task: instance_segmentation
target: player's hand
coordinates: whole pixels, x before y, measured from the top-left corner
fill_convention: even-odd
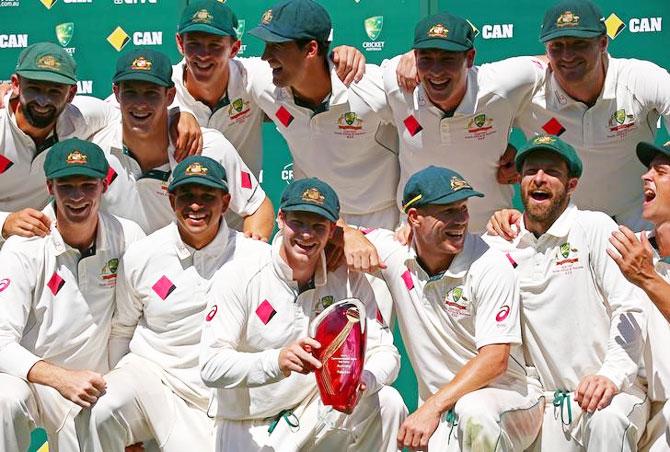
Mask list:
[[[293,372],[297,372],[303,374],[307,374],[311,372],[315,369],[321,368],[321,362],[312,355],[312,350],[321,348],[320,343],[314,339],[309,337],[304,337],[281,349],[279,356],[279,367],[286,378]]]
[[[400,57],[396,71],[397,82],[402,91],[409,92],[413,92],[416,86],[420,83],[416,66],[416,59],[413,49]]]
[[[420,450],[427,451],[430,438],[438,427],[440,421],[441,413],[433,408],[431,403],[427,401],[404,421],[399,430],[397,440],[399,449],[406,447],[412,450]]]
[[[266,242],[268,242],[268,237],[265,237],[255,231],[244,231],[244,236],[251,239]]]
[[[598,375],[587,375],[580,383],[575,393],[574,399],[584,411],[591,413],[597,410],[601,410],[609,405],[612,399],[619,391],[612,381],[606,377]]]
[[[386,265],[380,258],[374,245],[365,237],[363,233],[356,229],[348,227],[344,227],[344,252],[348,267],[352,270],[362,272],[373,273],[380,269],[385,269]]]
[[[47,215],[40,211],[31,208],[27,208],[22,210],[12,213],[7,217],[2,227],[2,237],[8,238],[13,235],[17,235],[23,237],[31,237],[38,236],[43,237],[49,234],[51,222]]]
[[[394,239],[403,245],[407,245],[412,239],[412,231],[410,225],[405,223],[400,225],[394,232]]]
[[[607,249],[607,253],[616,263],[625,277],[633,284],[641,287],[645,282],[653,279],[656,275],[653,260],[653,250],[645,232],[641,232],[641,240],[638,240],[635,234],[628,228],[624,226],[619,226],[619,230],[613,232],[609,240],[618,253],[611,249]]]
[[[125,451],[123,452],[142,452],[145,450],[144,447],[143,443],[138,443],[125,447]]]
[[[500,184],[512,184],[519,183],[521,179],[520,175],[517,171],[515,165],[515,158],[517,150],[512,144],[508,144],[507,148],[503,154],[499,159],[497,173],[497,182]]]
[[[6,107],[6,105],[4,105],[4,98],[8,92],[12,91],[12,85],[8,83],[1,83],[0,86],[0,109],[2,109]]]
[[[106,390],[106,383],[102,375],[96,372],[85,370],[77,370],[59,369],[54,386],[63,397],[84,408],[88,408],[97,402],[97,400],[105,394]]]
[[[175,147],[175,160],[179,162],[188,156],[195,155],[199,155],[202,151],[203,144],[202,131],[195,117],[191,113],[178,111],[170,115],[170,135]]]
[[[331,58],[335,66],[338,77],[343,83],[344,85],[348,86],[353,82],[359,82],[365,73],[366,58],[359,50],[354,47],[346,46],[339,46],[334,48],[331,54]]]
[[[499,236],[509,241],[513,240],[518,234],[519,224],[522,214],[518,210],[512,209],[501,209],[503,210],[496,211],[489,220],[486,227],[488,235]]]

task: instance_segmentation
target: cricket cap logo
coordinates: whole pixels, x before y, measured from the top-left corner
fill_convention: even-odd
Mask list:
[[[203,176],[207,175],[208,171],[207,167],[202,166],[200,162],[195,162],[187,167],[185,171],[185,174],[191,176]]]
[[[533,140],[533,144],[538,145],[547,145],[552,144],[556,142],[556,138],[549,136],[538,136]]]
[[[451,181],[450,179],[450,184],[452,191],[456,191],[467,188],[470,189],[472,188],[466,181],[456,176],[452,176]]]
[[[80,150],[75,150],[69,154],[68,155],[66,159],[67,164],[86,164],[87,162],[87,156],[79,151]]]
[[[44,55],[37,58],[36,65],[41,68],[54,70],[60,68],[61,64],[55,56],[51,55]]]
[[[570,27],[579,25],[580,16],[575,15],[572,11],[564,11],[558,18],[556,22],[557,27],[561,28],[566,26]]]
[[[192,22],[199,23],[204,23],[208,24],[212,23],[213,19],[214,19],[212,14],[207,10],[205,9],[201,9],[194,13],[192,17]]]
[[[265,11],[261,19],[262,24],[267,25],[271,22],[273,17],[271,8],[270,10]]]
[[[318,189],[314,188],[310,188],[304,192],[303,191],[302,197],[302,201],[309,202],[321,205],[325,202],[325,197],[320,193]]]
[[[147,71],[151,70],[152,66],[152,62],[148,60],[145,57],[141,56],[132,61],[131,68],[133,70],[140,70]]]
[[[449,30],[442,24],[436,24],[429,29],[428,34],[427,32],[428,37],[435,38],[447,38]]]

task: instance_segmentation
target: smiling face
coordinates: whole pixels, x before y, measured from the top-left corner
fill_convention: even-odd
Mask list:
[[[415,49],[417,72],[425,91],[431,102],[444,110],[451,110],[456,108],[464,96],[467,88],[467,77],[468,69],[473,65],[475,53],[474,49],[463,52],[453,52],[437,49]]]
[[[241,42],[230,36],[222,36],[201,32],[187,32],[176,36],[177,43],[180,53],[184,56],[188,72],[198,83],[206,84],[212,82],[216,82],[220,77],[223,72],[227,74],[229,61],[236,55],[240,48]]]
[[[642,217],[656,226],[666,223],[670,223],[670,157],[662,155],[657,155],[651,162],[648,171],[642,176],[644,195]]]
[[[47,180],[47,186],[50,194],[54,196],[55,200],[57,217],[59,221],[65,222],[71,224],[80,224],[90,222],[96,222],[102,194],[106,191],[107,185],[104,180],[83,176],[71,176],[63,178]]]
[[[546,54],[556,78],[561,86],[568,86],[575,83],[588,83],[597,78],[597,71],[601,70],[603,62],[603,55],[607,48],[607,36],[592,38],[582,38],[564,37],[551,40],[546,43]]]
[[[284,212],[279,211],[278,222],[282,230],[283,244],[281,254],[290,267],[295,269],[316,264],[328,241],[332,236],[335,229],[335,223],[320,215],[311,212],[295,211]]]
[[[179,230],[184,242],[198,249],[212,241],[218,232],[221,219],[228,207],[231,195],[220,189],[196,184],[185,184],[175,188],[173,193],[169,193],[170,202],[176,217]]]
[[[22,112],[29,125],[39,129],[44,129],[53,126],[58,117],[73,98],[76,92],[76,85],[68,85],[50,82],[33,80],[21,77],[16,74],[12,76],[12,84],[13,94],[18,96]]]
[[[307,58],[308,55],[316,55],[318,51],[318,45],[315,41],[311,41],[301,49],[295,41],[289,41],[287,42],[275,43],[267,42],[262,57],[272,67],[273,84],[278,87],[294,87],[299,85],[306,76]]]
[[[408,222],[412,230],[419,255],[425,263],[434,262],[450,262],[451,258],[462,251],[464,245],[469,218],[467,199],[443,205],[434,204],[408,210]],[[441,267],[434,264],[433,267]]]
[[[131,131],[136,134],[149,136],[165,127],[167,123],[168,113],[167,109],[174,99],[175,93],[175,87],[168,88],[148,82],[142,81],[129,80],[119,82],[113,89],[120,106],[124,131]]]
[[[539,150],[533,152],[524,160],[521,173],[521,197],[525,208],[524,217],[527,229],[533,232],[540,233],[546,232],[549,228],[568,206],[570,196],[576,188],[578,179],[569,176],[568,165],[561,157],[550,151]]]

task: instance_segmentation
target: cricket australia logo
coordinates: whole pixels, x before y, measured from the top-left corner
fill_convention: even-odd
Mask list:
[[[36,65],[39,67],[45,69],[50,69],[55,70],[61,68],[61,63],[55,56],[51,55],[44,55],[37,58]]]
[[[458,191],[462,189],[471,189],[472,187],[464,180],[456,176],[453,176],[450,181],[450,186],[452,191]]]
[[[462,286],[457,286],[448,291],[444,301],[445,307],[449,314],[456,317],[470,316],[469,307],[470,306],[469,299],[465,296],[464,291]]]
[[[230,103],[228,110],[229,119],[234,122],[243,122],[249,116],[250,112],[249,102],[241,98],[237,98]]]
[[[374,16],[364,19],[364,29],[370,41],[366,41],[362,43],[363,47],[366,51],[379,51],[383,50],[385,43],[384,41],[377,41],[382,31],[384,20],[383,16]]]
[[[132,61],[131,68],[133,70],[135,70],[150,71],[152,67],[152,62],[148,60],[145,57],[141,56]]]
[[[634,128],[635,124],[635,116],[631,114],[626,113],[625,109],[619,109],[612,114],[608,122],[608,125],[610,132],[619,132],[627,129]]]
[[[468,121],[466,139],[472,139],[483,140],[488,136],[495,133],[496,131],[493,124],[494,120],[485,114],[477,114]]]
[[[208,168],[204,167],[201,163],[197,162],[195,162],[188,166],[185,171],[185,174],[191,176],[206,176],[208,173]]]
[[[112,258],[105,264],[101,270],[101,274],[100,274],[102,281],[102,285],[106,287],[114,287],[116,284],[117,272],[118,274],[119,258]]]
[[[449,31],[443,24],[436,24],[429,29],[427,33],[427,36],[431,38],[447,38]]]
[[[321,194],[318,189],[313,187],[305,191],[302,195],[302,199],[303,201],[321,205],[325,202],[325,196]]]
[[[74,30],[74,23],[71,22],[67,23],[63,23],[56,25],[55,29],[56,37],[58,41],[62,47],[67,47],[71,40],[73,36]]]
[[[337,129],[336,134],[343,135],[347,138],[352,138],[357,135],[365,133],[362,129],[364,121],[357,113],[350,111],[339,116],[337,122]]]
[[[68,155],[66,159],[66,163],[69,164],[86,164],[87,162],[87,156],[79,151],[80,150],[75,150],[69,154]]]
[[[213,15],[207,10],[205,9],[201,9],[194,13],[192,17],[192,22],[199,23],[205,23],[207,24],[212,23],[213,19]]]

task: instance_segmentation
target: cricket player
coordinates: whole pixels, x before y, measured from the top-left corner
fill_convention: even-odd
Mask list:
[[[106,208],[115,213],[135,220],[149,233],[169,224],[175,216],[168,199],[167,186],[170,172],[177,164],[174,154],[175,149],[168,133],[168,107],[174,98],[175,90],[172,80],[172,68],[166,55],[152,49],[136,49],[121,55],[117,61],[113,90],[121,110],[121,120],[110,125],[95,135],[92,140],[108,151],[113,173],[109,177],[110,189],[104,199]],[[210,129],[202,129],[203,141],[202,155],[210,157],[219,162],[225,168],[231,197],[230,209],[244,219],[243,230],[248,236],[268,240],[273,226],[273,209],[271,203],[251,172],[242,161],[233,146],[217,131]]]
[[[584,173],[573,199],[580,208],[604,211],[618,222],[636,231],[650,228],[641,217],[643,193],[638,179],[646,170],[631,151],[641,141],[653,142],[658,120],[662,115],[666,127],[670,126],[670,74],[664,69],[648,61],[613,58],[607,53],[608,39],[602,11],[591,0],[562,0],[549,8],[545,14],[539,39],[545,44],[549,65],[544,83],[533,97],[531,102],[519,119],[518,124],[528,138],[538,134],[552,134],[558,136],[576,149],[584,163]],[[616,180],[617,184],[604,184],[603,180]]]
[[[400,140],[400,179],[397,190],[398,205],[402,203],[403,189],[411,175],[430,165],[453,168],[485,194],[484,198],[470,200],[468,208],[470,216],[469,227],[474,233],[483,231],[489,218],[496,210],[512,206],[513,184],[518,181],[513,166],[514,148],[507,149],[510,130],[516,118],[543,81],[544,71],[541,61],[530,57],[517,57],[479,66],[473,65],[476,53],[474,46],[475,30],[466,19],[443,12],[422,19],[416,24],[413,45],[413,55],[420,84],[408,92],[399,83],[395,75],[402,57],[396,57],[385,66],[384,85]]]
[[[519,291],[513,267],[503,254],[491,248],[477,236],[468,233],[469,198],[483,196],[456,172],[445,168],[430,166],[411,176],[404,189],[403,203],[413,238],[412,244],[405,246],[396,241],[391,230],[376,229],[365,235],[374,244],[386,266],[382,273],[390,288],[401,334],[419,384],[420,407],[403,423],[398,436],[399,447],[424,450],[497,451],[522,451],[532,444],[541,426],[544,403],[539,382],[525,366],[521,348],[521,333],[519,323]]]
[[[604,213],[578,209],[571,201],[584,167],[575,149],[556,136],[543,135],[532,138],[517,154],[515,163],[522,176],[521,195],[525,210],[515,226],[518,232],[511,242],[504,237],[488,235],[484,237],[491,246],[506,252],[518,273],[521,293],[524,351],[529,365],[535,366],[545,391],[547,403],[540,441],[542,451],[620,450],[635,451],[648,417],[649,404],[643,384],[637,376],[642,357],[647,321],[644,293],[626,281],[613,260],[607,256],[608,240],[618,226]],[[499,212],[491,221],[492,228],[499,234],[503,232],[497,217],[509,216],[509,212]]]
[[[620,226],[619,231],[615,231],[609,240],[615,249],[609,249],[608,253],[617,264],[626,278],[645,292],[651,302],[648,311],[647,345],[644,350],[645,374],[648,389],[647,393],[651,401],[650,419],[647,425],[644,437],[640,443],[640,450],[658,452],[670,450],[670,404],[667,400],[670,396],[670,356],[667,351],[667,345],[670,341],[670,290],[670,255],[668,226],[670,222],[670,141],[661,147],[650,143],[642,142],[637,145],[637,155],[641,162],[649,170],[642,176],[644,199],[641,218],[653,224],[653,230],[639,233],[637,237],[631,230],[624,226]]]
[[[256,102],[273,122],[288,144],[293,160],[294,178],[317,177],[334,187],[342,204],[342,217],[348,225],[395,228],[399,212],[394,199],[398,176],[397,144],[391,116],[383,89],[380,68],[367,64],[365,74],[359,82],[348,87],[343,84],[328,57],[332,26],[329,14],[321,5],[312,0],[285,0],[277,3],[264,13],[260,24],[248,33],[266,42],[262,60],[242,60],[248,73],[252,73],[251,90]]]
[[[130,221],[99,212],[102,194],[106,189],[107,162],[101,148],[89,142],[73,138],[60,141],[51,147],[43,161],[48,190],[55,200],[52,205],[55,216],[47,236],[27,238],[16,236],[7,240],[0,254],[0,448],[5,452],[24,452],[29,448],[31,431],[38,426],[46,428],[50,451],[78,451],[73,419],[81,407],[90,407],[105,395],[106,381],[102,376],[108,369],[108,343],[112,315],[115,303],[115,288],[119,261],[129,244],[144,236],[139,227]]]
[[[18,59],[15,72],[11,77],[11,91],[4,99],[5,108],[0,109],[0,200],[0,246],[10,235],[20,235],[29,237],[47,235],[50,229],[50,221],[42,210],[48,203],[49,195],[44,179],[43,166],[47,150],[54,144],[69,137],[88,138],[118,116],[118,112],[98,99],[85,96],[76,96],[76,64],[72,57],[59,45],[47,42],[41,42],[31,45],[22,51]]]
[[[217,388],[217,451],[291,451],[306,450],[395,451],[397,431],[406,414],[406,408],[396,390],[389,386],[396,378],[399,368],[399,356],[389,330],[376,320],[377,308],[372,290],[365,277],[342,266],[333,271],[326,271],[324,248],[334,232],[339,215],[339,201],[333,189],[320,179],[308,178],[293,182],[283,191],[278,218],[280,230],[267,252],[247,256],[227,262],[215,276],[208,295],[209,305],[203,334],[201,356],[201,376],[206,385]],[[366,305],[367,346],[361,384],[362,396],[350,416],[329,410],[322,405],[312,371],[322,365],[310,352],[323,345],[307,335],[310,322],[326,307],[339,299],[356,297]]]
[[[220,131],[235,146],[243,160],[258,179],[262,180],[262,160],[261,129],[264,113],[253,98],[250,89],[250,80],[253,76],[236,56],[241,46],[238,20],[232,10],[221,2],[214,0],[200,0],[189,4],[182,13],[176,37],[178,49],[184,57],[183,61],[173,67],[173,79],[176,89],[174,105],[178,105],[181,110],[193,113],[202,127],[209,127]],[[353,47],[339,46],[333,50],[332,56],[339,78],[347,85],[353,80],[361,80],[365,67],[363,55]],[[266,63],[264,71],[270,70]]]
[[[202,383],[198,362],[200,339],[207,302],[205,297],[213,275],[226,261],[264,253],[270,245],[247,238],[227,226],[222,217],[231,200],[225,170],[218,162],[206,156],[190,156],[176,166],[168,189],[170,201],[176,220],[130,247],[123,257],[117,290],[117,306],[112,322],[110,345],[110,366],[115,369],[106,376],[107,395],[88,410],[82,411],[76,420],[77,432],[82,451],[122,451],[126,446],[154,438],[162,451],[212,451],[214,447],[214,425],[207,412],[211,391]]]

